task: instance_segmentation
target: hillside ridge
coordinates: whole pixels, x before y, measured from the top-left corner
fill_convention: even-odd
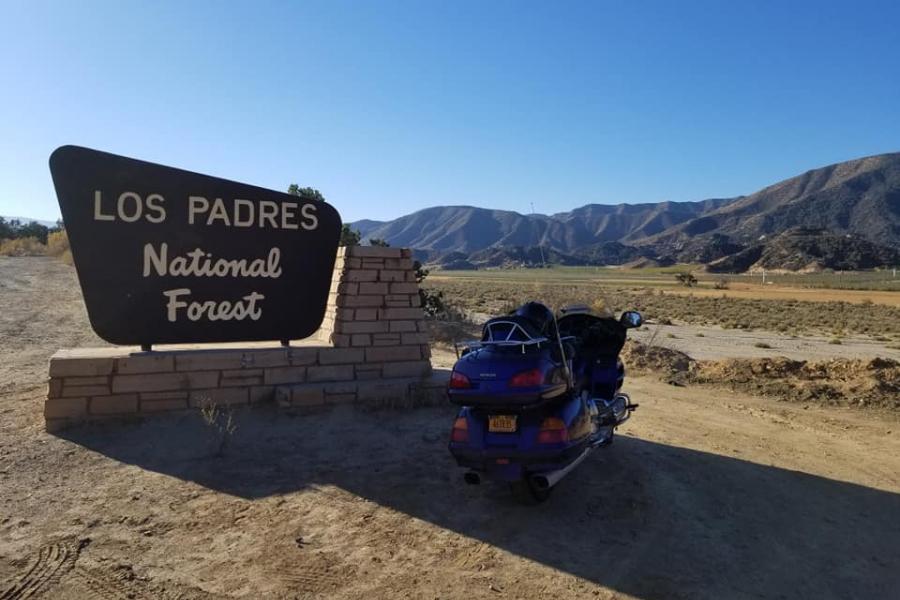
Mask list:
[[[731,263],[744,264],[750,256],[763,257],[762,247],[782,234],[800,229],[821,231],[823,235],[850,236],[850,242],[838,243],[831,238],[823,245],[824,263],[810,254],[810,268],[855,264],[840,257],[843,248],[853,256],[866,257],[858,266],[894,256],[891,250],[900,250],[900,152],[863,157],[810,170],[765,187],[749,195],[684,202],[588,204],[563,213],[526,215],[517,212],[460,205],[429,207],[390,221],[359,221],[350,225],[360,231],[363,239],[380,238],[393,245],[408,246],[438,265],[446,255],[458,263],[473,258],[487,266],[515,264],[518,259],[530,265],[531,248],[543,248],[546,254],[562,264],[621,264],[645,259],[666,262],[712,263],[743,252],[744,257]],[[783,247],[781,252],[769,252],[767,260],[777,262],[777,256],[794,256],[784,268],[796,268],[798,258]],[[800,243],[796,234],[779,243]],[[806,237],[805,246],[814,246]],[[602,246],[614,242],[620,246]]]

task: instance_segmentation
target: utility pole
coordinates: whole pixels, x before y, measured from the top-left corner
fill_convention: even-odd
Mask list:
[[[546,264],[544,254],[542,248],[542,241],[539,237],[538,245],[541,257],[542,264],[542,268],[546,268]],[[531,209],[531,213],[534,218],[535,212],[533,202],[530,202]]]

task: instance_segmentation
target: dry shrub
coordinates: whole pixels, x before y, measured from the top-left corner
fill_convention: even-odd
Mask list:
[[[688,272],[683,272],[675,274],[675,278],[678,283],[684,286],[688,287],[692,287],[698,283],[697,279],[692,273]]]
[[[201,401],[200,413],[204,423],[209,429],[212,434],[214,446],[214,456],[220,457],[224,455],[227,448],[237,428],[234,413],[230,405],[221,408],[208,397],[203,397]]]
[[[68,265],[72,265],[73,261],[68,238],[65,230],[60,230],[49,233],[46,250],[47,255],[58,258],[64,263]]]
[[[590,306],[592,311],[599,315],[610,316],[610,317],[614,316],[614,310],[610,307],[606,298],[599,298],[594,301]]]
[[[5,256],[17,257],[30,256],[44,256],[48,248],[35,237],[23,237],[25,238],[7,239],[0,241],[0,255]]]
[[[69,241],[65,230],[60,230],[49,233],[46,247],[47,255],[57,257],[62,255],[66,251],[70,249]]]
[[[600,297],[607,299],[603,306],[614,313],[629,309],[641,311],[647,322],[679,322],[705,325],[716,324],[728,328],[742,329],[785,330],[797,333],[832,332],[839,327],[846,333],[876,332],[882,335],[900,335],[900,308],[881,304],[865,305],[842,302],[825,302],[702,296],[691,297],[648,289],[613,288],[598,284],[582,283],[575,285],[556,283],[461,280],[442,280],[432,282],[433,286],[443,291],[446,301],[461,309],[497,315],[528,300],[539,300],[552,307],[578,303],[591,305]]]

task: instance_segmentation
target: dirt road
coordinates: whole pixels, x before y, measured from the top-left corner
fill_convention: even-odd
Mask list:
[[[833,337],[809,334],[796,336],[761,330],[745,331],[719,327],[682,324],[664,325],[652,323],[629,335],[642,343],[665,347],[683,352],[698,360],[720,360],[730,358],[755,358],[782,356],[794,360],[816,361],[843,358],[867,359],[881,357],[900,361],[900,347],[873,340],[870,336],[848,335],[838,341]]]
[[[166,417],[128,425],[82,428],[55,437],[42,432],[40,414],[46,358],[60,346],[92,342],[71,269],[47,259],[0,260],[0,342],[0,598],[527,598],[895,598],[900,581],[900,423],[862,411],[807,408],[698,388],[670,386],[649,378],[632,378],[627,385],[641,408],[612,446],[596,454],[562,483],[548,503],[534,507],[516,505],[503,487],[466,487],[445,448],[450,408],[371,412],[348,409],[293,418],[266,407],[236,414],[239,428],[224,457],[213,458],[209,430],[196,415]],[[436,366],[446,366],[452,358],[438,352]]]
[[[666,288],[666,293],[673,293],[686,295],[758,299],[769,300],[793,300],[823,302],[847,302],[857,304],[875,303],[891,306],[900,306],[900,295],[895,291],[831,289],[815,288],[805,288],[790,286],[765,286],[742,283],[732,283],[726,291],[709,288],[680,288],[676,287]]]

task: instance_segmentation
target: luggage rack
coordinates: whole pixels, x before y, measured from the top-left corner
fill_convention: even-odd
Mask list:
[[[484,326],[489,339],[483,340],[476,340],[453,343],[458,357],[460,356],[460,347],[467,351],[475,350],[488,346],[521,346],[524,355],[526,347],[535,345],[539,348],[542,343],[551,343],[551,339],[544,336],[533,336],[517,322],[509,320],[494,320]],[[574,339],[574,336],[565,336],[562,340]]]
[[[532,335],[517,322],[510,320],[500,320],[491,322],[485,325],[485,332],[488,339],[459,342],[454,344],[458,357],[460,353],[460,347],[467,351],[475,350],[488,346],[521,346],[524,354],[526,346],[537,345],[539,348],[541,343],[550,342],[549,338],[541,336],[537,337]]]

